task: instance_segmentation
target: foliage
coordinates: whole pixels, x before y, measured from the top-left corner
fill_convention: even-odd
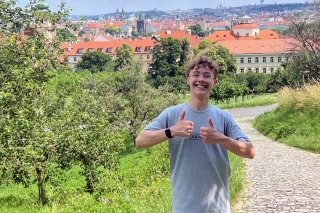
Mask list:
[[[53,39],[45,37],[45,33],[42,28],[42,24],[45,22],[55,23],[64,19],[66,12],[62,6],[62,10],[55,13],[48,11],[39,10],[38,5],[39,1],[35,1],[31,2],[28,8],[23,9],[15,6],[15,1],[0,2],[0,10],[2,25],[1,31],[2,41],[0,45],[0,118],[0,156],[1,168],[6,177],[8,182],[12,181],[19,183],[23,183],[26,187],[33,181],[37,183],[38,189],[39,200],[42,205],[48,202],[44,185],[48,181],[51,174],[51,161],[55,156],[55,151],[52,146],[54,141],[54,137],[48,125],[48,118],[45,113],[43,100],[45,96],[44,89],[44,84],[51,76],[49,71],[62,67],[59,58],[61,55],[59,42]],[[15,32],[22,29],[26,35],[23,36],[19,33]],[[47,30],[54,30],[54,28]]]
[[[71,33],[68,29],[64,28],[62,29],[57,29],[56,33],[59,39],[64,42],[73,42],[77,40],[76,36]]]
[[[107,69],[112,65],[112,58],[104,53],[99,51],[93,51],[91,52],[87,52],[82,55],[81,59],[76,65],[76,69],[79,70],[86,70],[86,69],[93,73],[94,73],[106,70]]]
[[[234,56],[229,52],[229,50],[220,45],[216,45],[207,40],[204,40],[200,43],[198,48],[194,49],[194,52],[195,56],[204,55],[217,62],[220,68],[220,73],[223,74],[232,74],[236,72],[236,60]]]
[[[161,110],[167,107],[176,103],[177,99],[173,95],[169,93],[169,89],[167,85],[155,89],[145,82],[145,77],[142,71],[142,63],[141,61],[129,66],[124,67],[121,71],[123,77],[119,81],[119,91],[121,92],[124,102],[126,108],[124,117],[129,126],[130,131],[133,139],[134,139],[143,124],[150,121],[159,114]]]
[[[299,18],[294,17],[288,31],[289,36],[295,40],[291,44],[292,48],[288,56],[290,60],[284,66],[288,73],[291,78],[289,82],[295,86],[300,86],[306,82],[303,82],[304,78],[305,77],[312,80],[315,79],[319,79],[320,73],[320,42],[318,38],[320,37],[320,23],[319,14],[320,12],[319,1],[314,1],[314,14],[308,16],[304,15],[300,15]]]
[[[119,154],[124,148],[121,125],[114,118],[109,109],[115,108],[115,100],[118,100],[107,81],[106,81],[98,75],[93,75],[89,73],[62,73],[48,85],[49,91],[47,96],[48,108],[52,110],[54,124],[52,124],[53,131],[58,136],[55,146],[57,153],[57,161],[62,168],[68,168],[75,162],[79,162],[83,168],[82,172],[86,179],[86,190],[91,193],[95,192],[99,177],[99,166],[111,170],[115,170],[119,158]]]
[[[132,48],[128,45],[127,44],[123,44],[117,51],[116,55],[115,66],[115,70],[119,70],[128,65],[131,65],[134,61],[134,56]]]
[[[218,102],[227,100],[227,101],[231,98],[235,96],[236,97],[245,95],[249,92],[244,84],[239,84],[231,77],[227,75],[221,75],[219,81],[211,92],[210,97],[214,99]]]
[[[320,117],[318,112],[320,107],[320,98],[319,94],[320,90],[320,84],[319,83],[312,85],[305,85],[303,88],[295,89],[287,87],[283,88],[278,94],[279,108],[275,111],[259,117],[254,124],[258,130],[270,137],[286,144],[315,152],[320,154],[320,129],[318,124],[320,120]]]
[[[184,68],[187,57],[189,50],[189,43],[185,40],[180,41],[176,39],[170,37],[161,39],[160,44],[156,45],[152,50],[152,54],[153,56],[151,66],[152,67],[149,73],[149,81],[151,85],[157,88],[166,84],[169,84],[173,90],[180,92],[186,89],[184,82],[185,68]]]
[[[268,92],[268,84],[271,77],[271,76],[266,74],[260,73],[249,72],[245,73],[237,74],[236,77],[237,82],[241,83],[246,85],[250,93],[256,94],[257,93],[263,93]]]
[[[109,26],[105,29],[106,34],[107,33],[108,33],[113,36],[121,34],[120,33],[120,29],[111,25]]]
[[[200,37],[205,37],[206,34],[205,33],[202,28],[200,24],[194,24],[196,25],[192,25],[187,29],[191,29],[191,33],[192,35],[196,35]]]

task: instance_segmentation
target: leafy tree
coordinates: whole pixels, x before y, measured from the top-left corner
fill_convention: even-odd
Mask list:
[[[205,35],[204,31],[202,30],[204,29],[202,29],[200,24],[195,24],[197,25],[192,25],[188,28],[191,29],[191,33],[192,35],[196,35],[200,37],[204,37]]]
[[[229,50],[220,45],[216,45],[207,40],[205,40],[200,43],[198,48],[194,49],[194,53],[196,56],[203,55],[204,55],[216,61],[218,64],[220,68],[220,73],[223,74],[228,74],[226,73],[232,74],[236,72],[236,60],[234,56],[229,52]]]
[[[111,64],[112,62],[112,60],[110,56],[105,54],[105,53],[98,51],[94,51],[90,52],[87,52],[82,55],[81,59],[76,65],[76,69],[79,70],[84,70],[86,69],[93,73],[94,73],[106,70],[107,66]]]
[[[45,113],[43,100],[45,96],[44,89],[44,83],[50,79],[51,75],[49,71],[54,71],[62,66],[59,60],[61,56],[60,43],[55,40],[47,39],[41,28],[44,22],[48,22],[55,23],[63,20],[67,12],[62,4],[60,10],[55,13],[39,10],[38,3],[41,1],[32,1],[28,8],[20,8],[15,6],[15,1],[0,1],[0,10],[2,26],[0,32],[1,41],[0,48],[0,161],[0,166],[3,172],[6,173],[8,178],[18,183],[23,183],[26,187],[32,182],[36,183],[38,187],[39,200],[42,205],[48,202],[45,190],[45,183],[49,180],[50,172],[50,165],[55,157],[55,151],[52,147],[54,137],[48,125],[48,118]],[[24,31],[25,36],[21,36],[20,32],[16,34],[17,28]],[[52,29],[47,29],[54,31],[54,24]]]
[[[113,36],[121,34],[120,33],[120,29],[116,27],[112,26],[108,26],[105,30],[106,33],[108,33]]]
[[[285,68],[290,74],[292,80],[291,84],[292,83],[296,85],[298,81],[300,86],[303,82],[304,73],[308,73],[308,77],[311,79],[319,79],[320,75],[320,42],[318,38],[320,37],[320,21],[319,17],[320,11],[319,1],[315,1],[313,4],[315,9],[312,18],[304,14],[300,14],[299,18],[296,17],[292,19],[292,23],[288,29],[288,33],[294,40],[291,44],[291,51],[289,55],[289,62],[285,64]],[[292,77],[296,77],[293,79]]]
[[[145,82],[145,75],[142,71],[142,62],[138,61],[137,63],[132,64],[125,67],[121,70],[122,76],[119,80],[120,90],[125,104],[124,119],[128,125],[132,138],[134,139],[141,128],[145,123],[150,121],[161,112],[164,108],[177,103],[177,99],[173,94],[169,93],[168,85],[155,89]]]
[[[119,160],[120,153],[125,147],[122,131],[123,125],[112,115],[112,111],[117,109],[122,101],[117,97],[108,81],[106,81],[104,75],[91,74],[87,72],[75,73],[70,72],[61,74],[50,82],[48,89],[48,100],[52,100],[50,108],[54,110],[54,117],[55,122],[52,126],[52,131],[59,136],[54,146],[58,154],[57,161],[62,168],[68,168],[74,163],[80,163],[83,169],[81,173],[85,176],[86,184],[86,191],[93,193],[97,190],[101,168],[111,171],[115,171]]]
[[[157,88],[166,84],[171,85],[173,89],[180,92],[187,88],[180,82],[184,82],[185,66],[186,58],[187,58],[188,44],[187,40],[182,40],[182,42],[176,39],[172,38],[165,38],[160,40],[160,44],[156,45],[152,50],[152,54],[153,56],[151,66],[151,70],[149,71],[150,77],[150,84]]]
[[[115,70],[117,70],[121,69],[127,65],[132,64],[134,60],[134,56],[132,48],[128,45],[127,44],[123,44],[117,51],[116,55],[115,66]]]
[[[59,39],[64,42],[73,42],[77,40],[76,36],[71,33],[68,29],[64,28],[65,29],[57,29],[57,32],[56,32]]]

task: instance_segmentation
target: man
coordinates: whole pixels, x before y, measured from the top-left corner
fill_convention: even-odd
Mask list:
[[[242,157],[253,158],[255,154],[255,150],[249,140],[229,114],[218,108],[209,104],[209,98],[210,92],[217,82],[219,68],[216,62],[209,60],[206,56],[202,56],[190,62],[186,74],[186,81],[190,89],[191,96],[189,102],[167,108],[138,135],[136,139],[136,145],[139,147],[149,147],[169,139],[171,181],[173,190],[173,213],[204,213],[219,212],[223,213],[230,212],[230,197],[229,193],[228,180],[230,173],[230,167],[227,152],[228,150]]]

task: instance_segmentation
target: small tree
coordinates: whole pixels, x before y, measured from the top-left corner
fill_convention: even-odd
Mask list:
[[[116,55],[115,66],[115,70],[119,70],[128,65],[132,64],[134,60],[133,50],[132,49],[129,45],[125,44],[123,44],[117,51]]]
[[[82,55],[81,59],[76,65],[76,69],[79,70],[84,70],[86,69],[93,73],[94,73],[106,70],[108,65],[109,65],[109,68],[112,61],[112,60],[110,56],[103,53],[99,51],[94,51],[90,52],[87,52]]]

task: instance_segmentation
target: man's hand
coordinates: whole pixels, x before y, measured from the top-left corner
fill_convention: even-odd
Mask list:
[[[187,137],[192,133],[193,127],[193,122],[191,121],[185,120],[185,117],[186,113],[187,112],[183,111],[180,116],[178,121],[175,126],[170,127],[171,132],[174,137],[178,136],[179,137]]]
[[[207,127],[201,127],[200,130],[200,135],[204,142],[210,144],[214,144],[218,143],[218,140],[225,136],[218,132],[213,123],[211,118],[209,118],[209,122],[208,120],[209,126]]]

